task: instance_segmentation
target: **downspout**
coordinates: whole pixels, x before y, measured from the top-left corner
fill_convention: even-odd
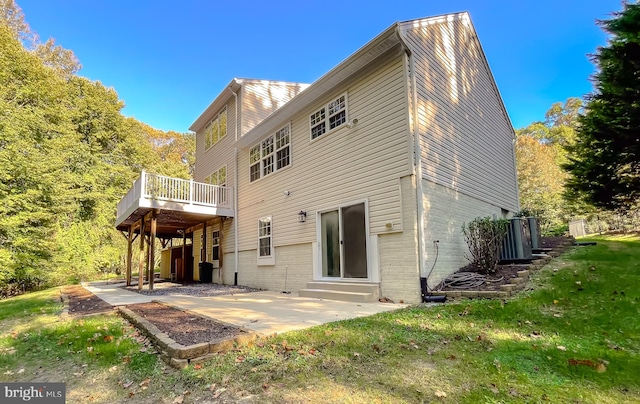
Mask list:
[[[428,290],[428,279],[432,271],[428,275],[426,272],[426,263],[424,259],[424,254],[426,250],[424,236],[424,225],[425,219],[424,214],[423,195],[421,154],[418,107],[417,87],[415,69],[415,60],[413,54],[398,30],[397,34],[400,38],[409,58],[409,66],[410,70],[412,107],[413,120],[412,121],[413,125],[412,129],[414,141],[414,175],[416,183],[417,224],[419,253],[418,260],[421,285],[420,284],[422,301],[444,301],[443,297],[435,296],[427,296]]]
[[[238,286],[238,284],[239,249],[238,228],[238,147],[234,147],[234,222],[234,271],[234,285]],[[236,119],[235,128],[235,141],[238,142],[238,128],[240,121],[238,114],[238,96],[229,85],[228,89],[233,95],[235,99],[235,115]]]

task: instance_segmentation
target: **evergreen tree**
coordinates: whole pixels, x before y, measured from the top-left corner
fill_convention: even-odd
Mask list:
[[[595,90],[587,98],[586,112],[579,117],[579,124],[575,143],[567,147],[569,161],[563,166],[570,174],[567,184],[567,196],[574,200],[582,200],[594,206],[607,209],[630,208],[637,202],[640,195],[640,3],[625,4],[624,10],[615,14],[611,20],[599,21],[599,25],[611,35],[607,46],[599,48],[593,59],[599,69],[593,76]]]

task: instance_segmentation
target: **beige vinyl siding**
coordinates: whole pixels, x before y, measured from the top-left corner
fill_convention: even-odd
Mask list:
[[[429,180],[491,204],[513,211],[518,210],[518,199],[512,138],[513,132],[482,50],[467,14],[463,13],[427,23],[414,22],[405,24],[404,38],[413,51],[418,94],[417,104],[421,145],[422,177]]]
[[[220,231],[222,222],[221,246],[224,254],[223,267],[223,277],[226,283],[230,278],[233,283],[233,273],[235,270],[235,260],[233,255],[234,249],[234,230],[233,221],[236,218],[228,218],[221,222],[221,218],[219,217],[208,222],[206,238],[207,248],[206,246],[207,260],[208,262],[212,252],[212,236],[213,231]],[[193,247],[194,279],[198,280],[198,265],[200,261],[201,236],[203,232],[202,228],[193,231]],[[217,274],[217,269],[214,274]]]
[[[196,133],[196,159],[194,171],[194,180],[200,182],[204,182],[207,177],[224,166],[227,165],[227,186],[233,186],[235,177],[234,168],[234,150],[233,145],[235,141],[235,132],[236,118],[235,97],[231,97],[226,105],[227,115],[227,131],[226,135],[209,149],[205,151],[205,129],[204,127]]]
[[[251,81],[243,80],[242,97],[241,130],[238,136],[241,136],[259,123],[277,109],[290,100],[301,91],[309,85],[305,84],[269,81]]]
[[[273,239],[278,261],[278,246],[316,241],[316,211],[367,199],[369,206],[369,228],[371,235],[386,232],[385,223],[392,222],[396,232],[402,229],[399,178],[407,173],[407,104],[402,59],[398,51],[378,61],[362,75],[333,90],[291,119],[291,165],[277,172],[249,183],[249,147],[241,150],[239,158],[239,218],[240,250],[255,249],[257,245],[257,219],[267,215],[273,215]],[[348,112],[347,121],[356,118],[359,122],[353,129],[344,124],[311,142],[309,116],[329,101],[347,92]],[[297,214],[301,209],[308,213],[306,223],[297,223]],[[291,192],[287,197],[283,191]]]

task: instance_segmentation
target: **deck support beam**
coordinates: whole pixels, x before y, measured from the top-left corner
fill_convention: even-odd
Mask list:
[[[132,245],[134,240],[133,234],[134,236],[134,226],[132,225],[128,227],[127,241],[127,245],[126,268],[126,286],[131,286],[132,266],[132,255],[133,253],[132,249]]]
[[[155,246],[157,226],[157,217],[155,209],[151,216],[150,240],[149,245],[149,280],[148,278],[149,286],[149,290],[153,291],[154,287],[155,269]]]
[[[184,274],[186,270],[186,230],[183,230],[182,235],[182,261],[181,270],[179,274],[177,270],[176,278],[177,280],[182,281],[184,278]]]
[[[145,218],[143,217],[140,222],[140,234],[139,251],[138,274],[138,290],[142,290],[144,279],[145,255],[145,238],[144,234],[145,228]]]

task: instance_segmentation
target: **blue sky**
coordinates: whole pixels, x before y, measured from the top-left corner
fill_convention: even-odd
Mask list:
[[[611,12],[621,10],[621,0],[495,1],[491,0],[403,1],[323,1],[307,0],[285,1],[129,0],[16,0],[31,27],[44,40],[52,36],[63,47],[73,50],[83,66],[79,74],[114,88],[126,105],[122,112],[159,129],[184,132],[233,77],[242,77],[312,83],[394,22],[460,11],[469,11],[515,129],[544,118],[544,114],[552,103],[574,96],[581,97],[592,89],[589,77],[595,70],[587,55],[606,42],[606,37],[594,20],[608,18]]]

